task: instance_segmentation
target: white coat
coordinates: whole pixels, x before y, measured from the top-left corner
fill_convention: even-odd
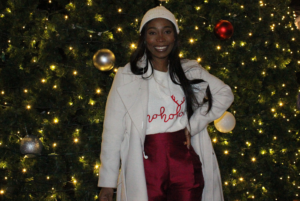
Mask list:
[[[130,64],[127,64],[124,68],[120,68],[115,76],[113,84],[108,97],[106,106],[100,158],[101,162],[98,185],[100,187],[108,187],[117,188],[117,201],[148,201],[143,162],[143,146],[146,133],[148,100],[148,86],[147,79],[143,79],[141,75],[134,75],[130,69]],[[182,67],[188,79],[202,79],[207,82],[200,83],[201,90],[196,95],[199,101],[203,99],[208,84],[212,93],[213,103],[212,108],[208,114],[206,114],[207,104],[195,110],[193,115],[190,120],[190,132],[192,136],[191,142],[195,151],[199,156],[202,163],[202,168],[205,185],[202,197],[202,201],[223,201],[222,184],[217,160],[212,145],[211,140],[206,129],[208,124],[221,116],[233,102],[233,95],[230,87],[217,78],[210,74],[195,61],[189,60],[182,60]]]

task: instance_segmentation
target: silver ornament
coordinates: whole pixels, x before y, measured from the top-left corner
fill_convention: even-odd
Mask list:
[[[23,154],[27,155],[28,158],[34,157],[41,154],[42,148],[43,146],[41,142],[36,136],[32,135],[27,135],[22,139],[20,147],[20,152]]]
[[[226,133],[227,133],[233,130],[236,124],[236,121],[234,115],[229,112],[225,111],[223,115],[219,118],[215,120],[214,119],[214,124],[216,128],[219,132]]]
[[[115,55],[110,50],[106,49],[101,49],[94,54],[93,59],[93,63],[96,68],[102,71],[107,71],[111,70],[114,66],[115,60]]]

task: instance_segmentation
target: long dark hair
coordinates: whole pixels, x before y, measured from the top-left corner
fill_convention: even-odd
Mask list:
[[[178,35],[175,27],[173,23],[172,23],[174,35],[175,39],[174,46],[168,57],[169,59],[169,71],[170,77],[173,83],[181,86],[181,87],[184,92],[186,100],[186,104],[188,119],[192,116],[194,111],[193,108],[201,107],[204,103],[208,102],[208,106],[207,113],[211,110],[212,104],[212,96],[208,85],[206,91],[206,95],[202,103],[199,103],[195,95],[193,85],[200,83],[205,81],[201,79],[188,80],[185,74],[181,65],[181,60],[179,56],[180,51],[179,48],[179,44]],[[136,75],[142,75],[148,71],[149,67],[148,63],[152,58],[150,51],[146,47],[145,40],[146,42],[146,28],[149,22],[143,27],[140,35],[137,48],[132,54],[130,58],[130,62],[131,68],[132,73]],[[137,66],[137,62],[145,55],[146,53],[146,66],[142,67],[141,66]],[[153,67],[154,66],[150,65],[152,72],[153,74]]]

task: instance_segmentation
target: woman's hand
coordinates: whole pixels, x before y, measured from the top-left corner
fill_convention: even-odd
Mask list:
[[[190,133],[186,127],[184,131],[185,131],[186,140],[185,145],[187,145],[188,150],[189,149],[191,144],[191,137]]]
[[[112,188],[102,188],[99,194],[99,201],[113,201],[113,195],[114,189]]]

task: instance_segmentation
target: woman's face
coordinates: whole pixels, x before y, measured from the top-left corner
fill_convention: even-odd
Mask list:
[[[146,31],[146,45],[147,49],[151,52],[152,58],[153,59],[168,59],[168,56],[172,50],[174,46],[175,40],[174,32],[172,22],[166,19],[161,18],[157,18],[152,20],[147,24]]]

